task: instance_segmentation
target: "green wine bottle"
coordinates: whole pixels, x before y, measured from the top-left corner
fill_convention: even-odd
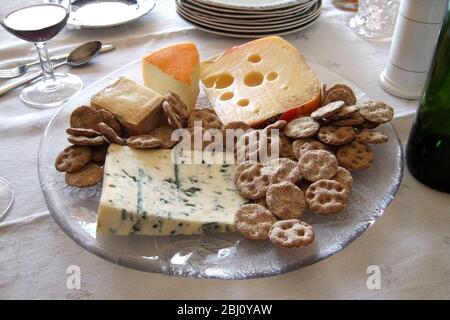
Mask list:
[[[406,161],[409,169],[413,176],[423,183],[432,188],[446,192],[450,192],[450,2],[443,22],[439,36],[427,82],[426,87],[417,112],[415,121],[412,127],[406,149]]]

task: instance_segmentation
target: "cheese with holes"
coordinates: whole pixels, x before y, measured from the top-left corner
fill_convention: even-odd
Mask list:
[[[239,207],[246,202],[238,193],[232,180],[233,165],[221,164],[175,164],[171,156],[171,150],[165,149],[132,149],[128,147],[112,144],[109,148],[104,170],[104,177],[97,222],[97,232],[118,235],[185,235],[200,234],[211,231],[233,231],[234,216]]]
[[[142,63],[142,68],[144,84],[148,87],[163,95],[170,91],[177,93],[187,105],[189,110],[194,109],[199,92],[199,72],[200,68],[199,57],[199,53],[194,43],[181,43],[172,46],[163,48],[156,51],[143,58]]]
[[[121,77],[115,82],[98,93],[91,98],[91,106],[98,109],[102,108],[112,113],[125,129],[129,135],[138,135],[147,133],[156,127],[167,123],[167,118],[162,109],[161,105],[164,98],[159,94],[152,90],[144,86],[140,85],[125,77]]]
[[[290,43],[277,36],[272,36],[255,40],[228,50],[218,56],[203,62],[201,66],[201,79],[207,95],[220,119],[224,124],[235,121],[243,121],[250,125],[254,125],[274,117],[289,120],[301,113],[310,113],[320,105],[320,84],[317,78],[305,61],[301,53]]]

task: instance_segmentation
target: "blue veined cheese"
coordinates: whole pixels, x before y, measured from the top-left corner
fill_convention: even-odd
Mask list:
[[[97,221],[97,232],[124,235],[134,234],[143,235],[186,235],[201,234],[208,231],[234,231],[233,225],[235,212],[247,201],[239,195],[232,180],[232,172],[235,165],[223,164],[175,164],[171,157],[171,150],[165,149],[134,149],[124,146],[112,144],[109,148],[104,170],[105,170]]]

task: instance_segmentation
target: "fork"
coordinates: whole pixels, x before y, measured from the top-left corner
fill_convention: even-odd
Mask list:
[[[9,79],[18,77],[24,74],[28,69],[30,67],[41,64],[40,63],[40,61],[36,61],[29,63],[7,69],[0,69],[0,79]],[[52,62],[60,60],[65,59],[68,57],[68,52],[67,54],[63,54],[50,57]],[[102,48],[99,53],[102,53],[107,52],[113,49],[113,45],[103,45]]]

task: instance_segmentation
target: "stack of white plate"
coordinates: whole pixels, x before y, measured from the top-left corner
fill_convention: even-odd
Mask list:
[[[320,14],[321,4],[321,0],[176,0],[176,6],[178,14],[183,18],[203,30],[211,33],[235,37],[254,38],[270,35],[281,35],[296,32],[309,26],[316,21]]]

